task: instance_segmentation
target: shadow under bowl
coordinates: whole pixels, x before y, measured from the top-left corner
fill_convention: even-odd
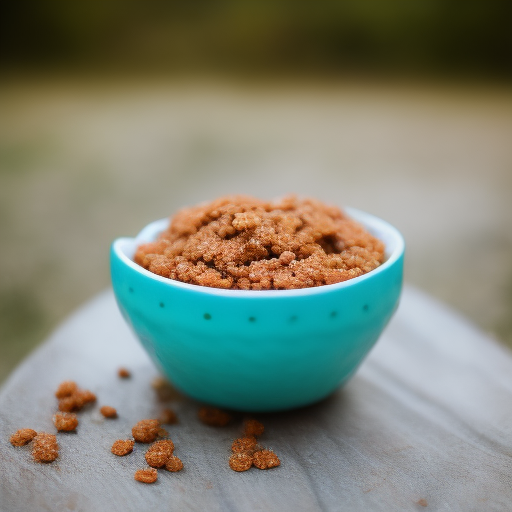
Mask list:
[[[313,403],[327,396],[351,377],[375,343],[398,306],[403,276],[404,241],[400,233],[392,226],[379,218],[351,208],[345,208],[346,213],[386,245],[385,262],[378,268],[360,277],[341,283],[305,289],[258,291],[224,290],[188,284],[158,276],[133,263],[135,249],[142,243],[152,241],[168,226],[169,220],[164,219],[151,223],[135,238],[118,238],[111,246],[111,272],[113,288],[121,313],[161,372],[180,390],[199,401],[225,408],[244,411],[265,412],[295,408]]]

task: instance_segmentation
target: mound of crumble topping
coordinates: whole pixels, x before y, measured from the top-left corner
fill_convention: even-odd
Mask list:
[[[135,262],[157,275],[191,284],[226,289],[253,290],[279,290],[312,287],[337,283],[360,276],[378,267],[384,259],[384,244],[338,208],[313,199],[299,199],[292,195],[275,201],[265,201],[247,196],[226,196],[209,203],[181,210],[171,220],[169,227],[155,242],[143,244],[136,251]]]

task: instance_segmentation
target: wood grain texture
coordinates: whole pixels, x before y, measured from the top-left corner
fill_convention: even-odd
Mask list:
[[[179,414],[180,423],[168,429],[186,469],[179,473],[160,471],[157,484],[146,485],[133,481],[134,470],[144,466],[145,445],[136,444],[133,454],[120,458],[109,453],[114,439],[130,437],[131,426],[138,420],[157,416],[162,407],[150,385],[157,372],[122,320],[111,292],[103,293],[74,314],[48,340],[17,369],[0,393],[0,510],[150,511],[399,511],[403,510],[470,511],[507,511],[512,509],[512,357],[509,351],[484,336],[468,322],[416,290],[406,287],[400,308],[377,345],[353,379],[325,401],[310,407],[286,413],[259,415],[267,429],[260,442],[276,451],[282,461],[281,468],[234,473],[228,466],[231,440],[240,434],[240,420],[221,430],[201,425],[196,418],[198,404],[186,398],[169,403]],[[61,449],[57,462],[39,465],[31,460],[30,447],[14,448],[9,443],[9,435],[22,426],[53,432],[52,415],[57,406],[53,394],[59,381],[71,379],[98,394],[98,405],[79,413],[80,423],[77,433],[57,434]],[[119,419],[103,420],[97,409],[104,404],[118,408]],[[132,379],[122,380],[116,376],[120,365],[132,370]]]

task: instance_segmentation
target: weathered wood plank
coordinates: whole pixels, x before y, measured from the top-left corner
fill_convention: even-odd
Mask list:
[[[510,511],[512,494],[512,354],[484,336],[468,322],[421,293],[406,287],[399,311],[372,353],[351,382],[318,405],[287,413],[260,416],[268,429],[260,441],[280,454],[282,465],[275,470],[234,473],[227,465],[231,442],[240,432],[239,422],[221,430],[205,426],[196,419],[198,404],[186,399],[171,403],[179,415],[181,424],[168,428],[186,468],[180,473],[159,472],[159,481],[150,487],[133,481],[134,470],[143,466],[145,446],[137,445],[131,455],[120,459],[109,453],[113,440],[130,436],[131,426],[141,418],[155,417],[162,408],[149,384],[157,373],[125,325],[110,292],[104,293],[79,310],[15,371],[0,393],[0,510],[163,511],[313,511],[317,510],[384,511],[397,510]],[[12,448],[8,436],[21,426],[53,432],[52,415],[57,406],[53,393],[59,382],[70,378],[97,393],[100,403],[118,407],[119,419],[103,420],[97,406],[81,413],[78,433],[59,434],[60,459],[49,465],[32,462],[29,447]],[[118,366],[128,366],[134,377],[121,381],[116,374]]]

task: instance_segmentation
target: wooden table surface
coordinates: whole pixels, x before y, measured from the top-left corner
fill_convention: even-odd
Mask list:
[[[256,416],[267,426],[260,443],[275,450],[282,460],[281,467],[266,471],[252,469],[244,473],[231,472],[227,463],[232,439],[240,434],[240,419],[224,429],[205,426],[196,419],[198,404],[188,399],[174,399],[167,404],[177,411],[181,423],[168,429],[186,469],[177,474],[160,470],[158,482],[150,486],[133,480],[134,470],[144,466],[145,445],[136,444],[133,454],[120,458],[109,453],[113,440],[130,437],[131,426],[140,419],[158,416],[162,406],[150,384],[158,373],[122,320],[111,291],[105,292],[81,308],[14,372],[0,392],[0,511],[10,511],[245,511],[400,511],[404,510],[469,511],[512,511],[512,355],[465,320],[417,290],[406,287],[397,314],[353,380],[320,404],[291,412]],[[56,408],[55,389],[60,382],[69,378],[98,395],[98,404],[79,413],[80,424],[76,433],[59,433],[60,457],[50,465],[33,462],[29,446],[14,449],[9,442],[10,434],[22,426],[54,433],[52,415]],[[117,407],[119,419],[103,420],[97,409],[104,404]],[[132,370],[132,379],[120,380],[116,372],[121,365]]]

